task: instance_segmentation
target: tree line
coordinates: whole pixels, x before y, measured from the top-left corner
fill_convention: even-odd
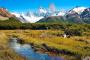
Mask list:
[[[48,30],[48,29],[52,29],[52,30],[63,30],[63,31],[66,31],[67,34],[70,34],[68,32],[71,32],[72,34],[74,33],[75,34],[80,32],[90,31],[90,24],[77,24],[75,23],[75,24],[74,23],[72,24],[72,23],[68,23],[67,25],[66,23],[21,23],[20,21],[14,18],[11,18],[9,20],[5,20],[5,21],[0,21],[0,29],[2,29],[3,30],[4,29],[4,30],[13,30],[14,29]],[[69,31],[67,32],[67,31]]]

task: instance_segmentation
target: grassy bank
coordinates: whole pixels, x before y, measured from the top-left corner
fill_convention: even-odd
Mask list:
[[[13,50],[9,48],[9,42],[8,44],[9,38],[9,37],[7,33],[4,32],[6,31],[0,31],[0,60],[25,60],[25,58],[20,56],[13,51]]]

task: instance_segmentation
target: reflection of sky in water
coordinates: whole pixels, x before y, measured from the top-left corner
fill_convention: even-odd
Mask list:
[[[18,54],[19,54],[26,57],[27,59],[28,60],[64,60],[62,58],[58,57],[50,56],[46,54],[42,54],[34,52],[32,48],[31,49],[30,45],[25,44],[27,45],[21,45],[20,47],[20,44],[14,43],[12,41],[11,46]]]

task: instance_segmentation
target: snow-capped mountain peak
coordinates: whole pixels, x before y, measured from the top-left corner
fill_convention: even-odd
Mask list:
[[[16,13],[11,13],[13,14],[23,23],[34,23],[38,21],[43,18],[45,18],[43,16],[39,16],[39,17],[34,15],[33,13],[28,13],[28,15],[23,13],[22,14]]]
[[[65,14],[65,12],[60,12],[56,15],[60,16],[64,16]]]
[[[20,17],[20,14],[15,12],[12,12],[14,13],[10,13],[12,14],[16,16],[16,17]]]
[[[86,8],[87,7],[77,7],[72,10],[79,14],[83,12]]]
[[[45,13],[46,15],[47,11],[45,9],[41,8],[39,8],[39,13]]]

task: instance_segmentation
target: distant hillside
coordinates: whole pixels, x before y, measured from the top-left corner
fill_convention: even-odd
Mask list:
[[[52,17],[50,17],[44,18],[37,22],[38,23],[66,23],[67,22],[64,17],[54,16]]]
[[[20,25],[21,24],[23,24],[16,18],[10,17],[12,18],[10,18],[6,20],[0,20],[0,29],[16,29],[17,27],[17,30]]]
[[[58,16],[54,17],[50,17],[44,18],[38,21],[37,23],[90,23],[90,22],[83,22],[85,21],[77,16],[79,15],[74,16],[76,17],[71,16],[67,17],[69,16],[63,17]]]

